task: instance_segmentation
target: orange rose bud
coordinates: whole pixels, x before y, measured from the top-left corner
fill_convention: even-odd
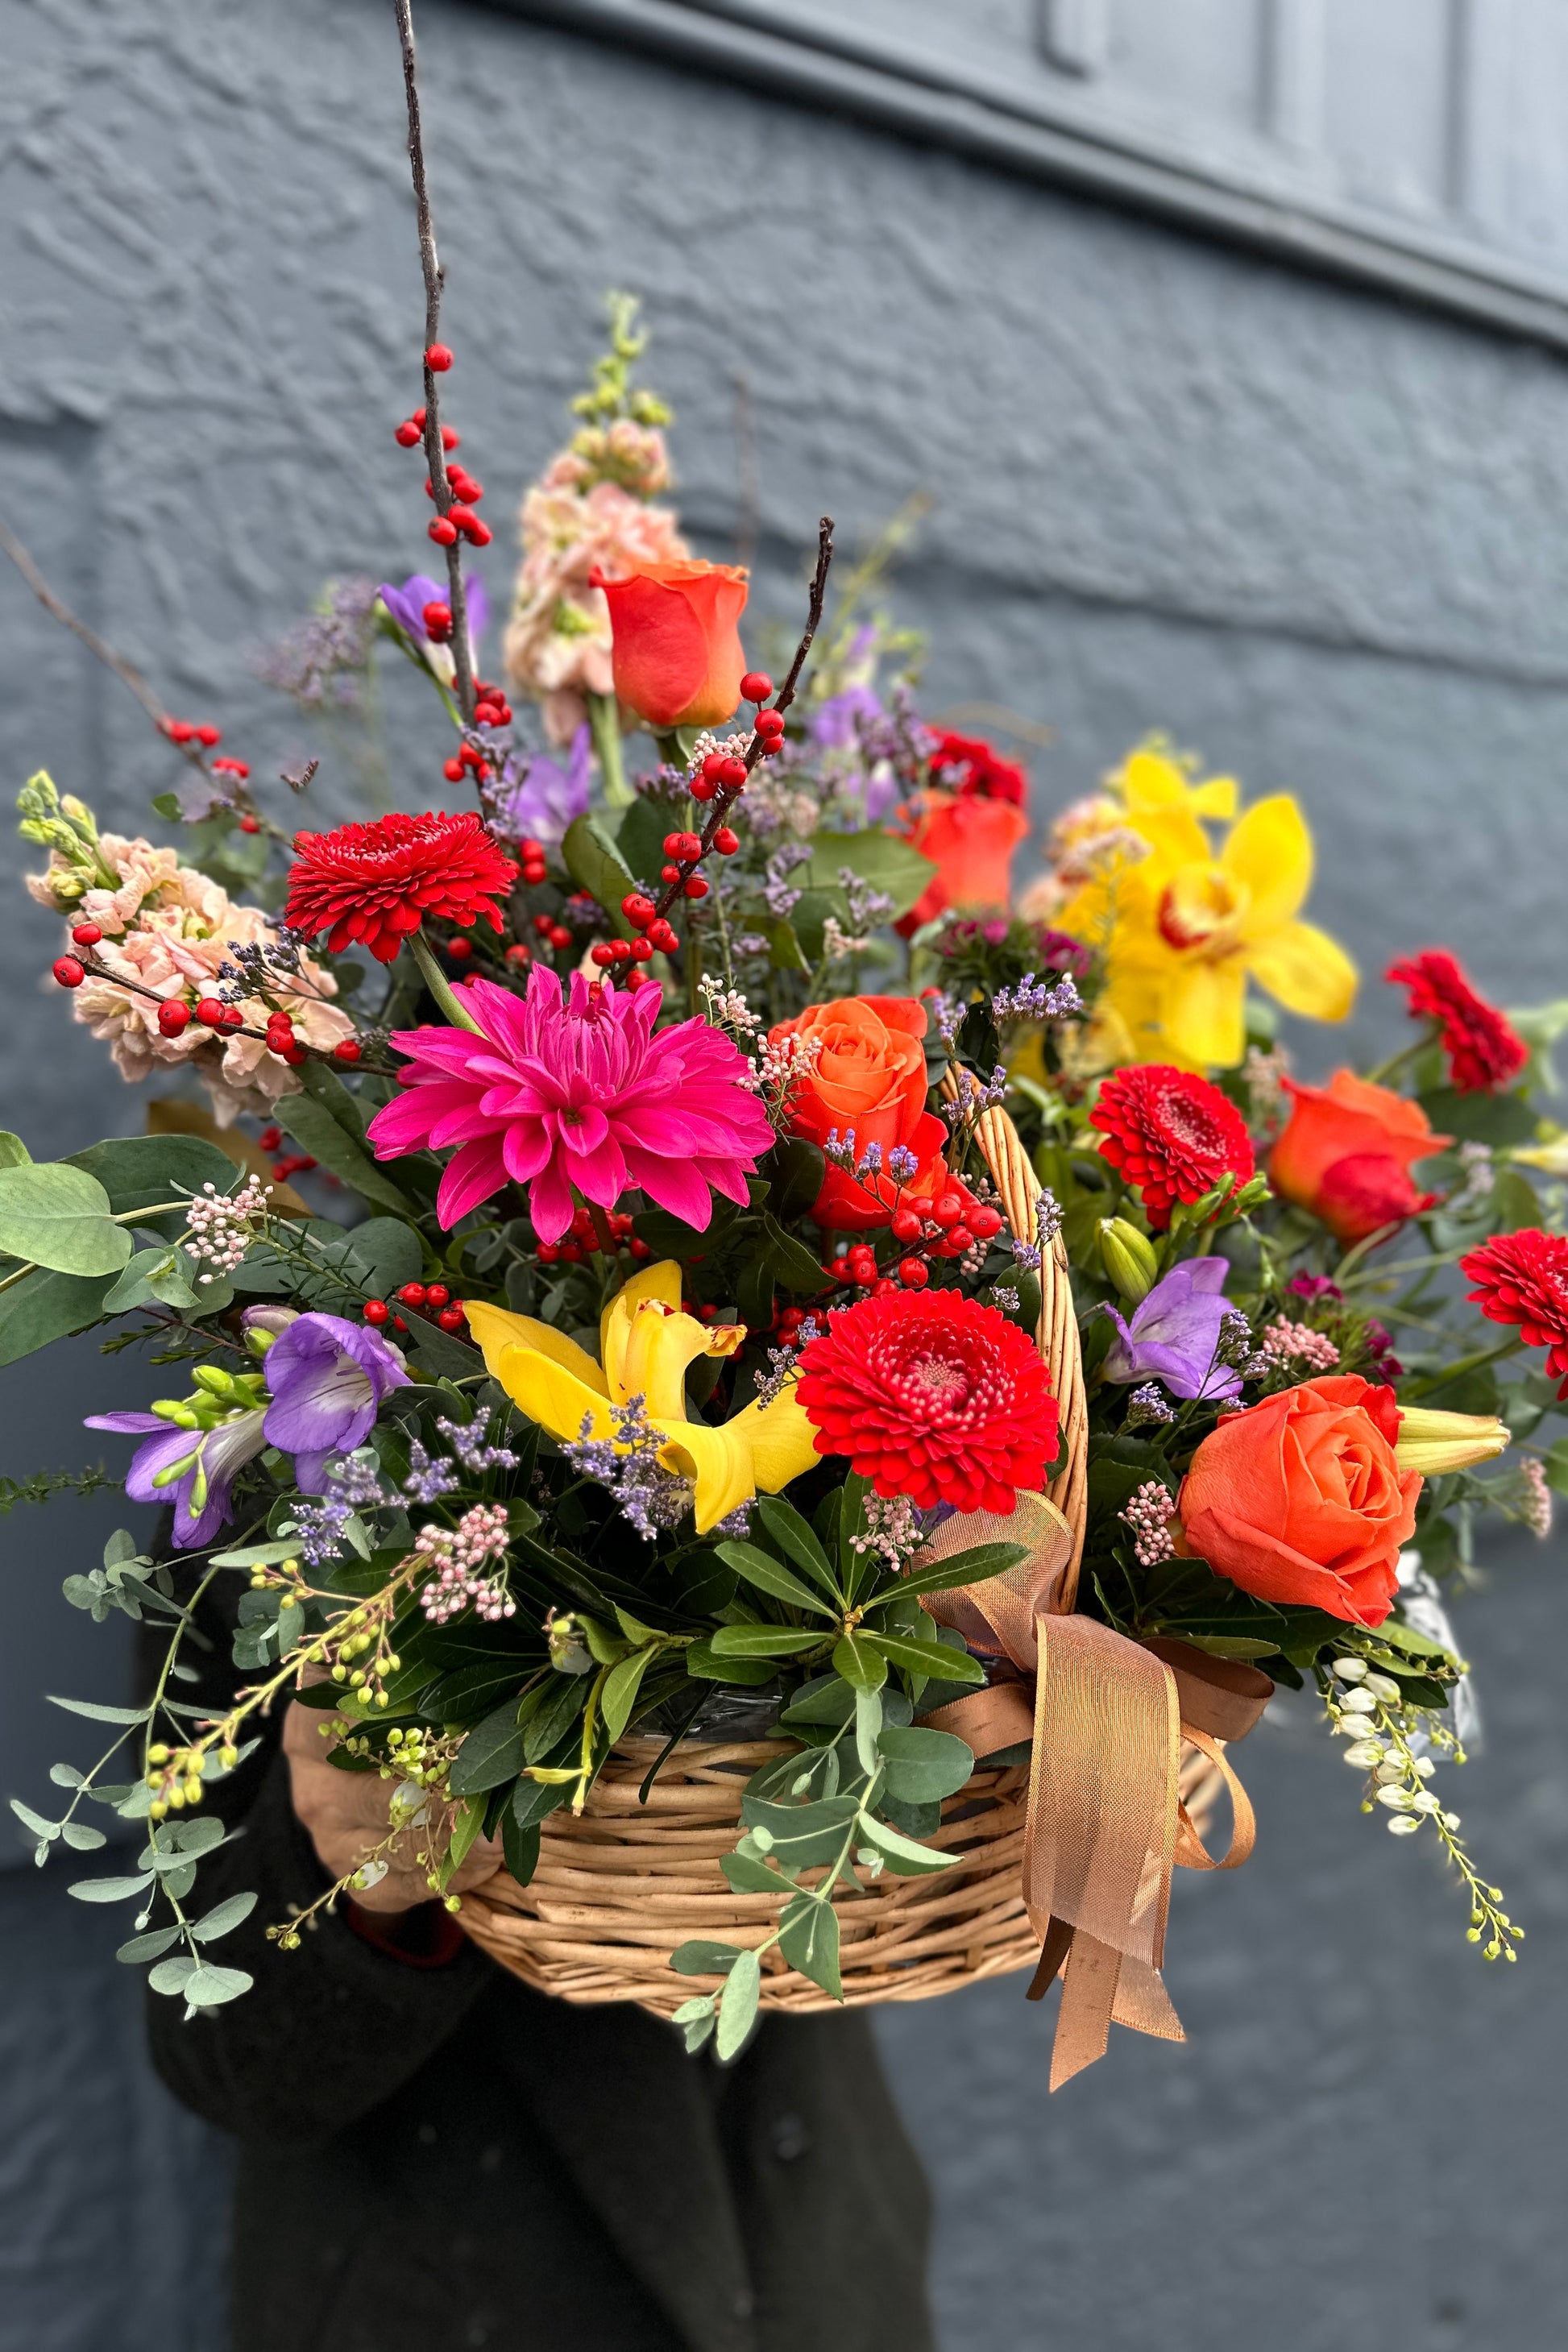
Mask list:
[[[862,1231],[887,1224],[900,1200],[927,1216],[937,1195],[951,1191],[959,1195],[964,1210],[975,1205],[965,1189],[950,1180],[943,1157],[949,1138],[944,1122],[926,1108],[929,1087],[925,1060],[926,1007],[917,1000],[876,996],[841,1000],[812,1007],[770,1032],[771,1044],[793,1034],[817,1043],[816,1066],[799,1079],[791,1095],[790,1132],[823,1145],[831,1132],[854,1135],[857,1160],[874,1143],[881,1147],[884,1174],[861,1181],[847,1171],[829,1164],[812,1217],[828,1230]],[[913,1156],[917,1171],[900,1185],[887,1171],[889,1155],[900,1147]]]
[[[955,796],[928,792],[909,836],[910,845],[935,864],[938,870],[919,900],[896,927],[906,936],[949,908],[965,911],[1005,911],[1010,902],[1010,863],[1014,853],[1029,830],[1023,809],[1006,801],[976,795]]]
[[[1178,1496],[1183,1556],[1194,1556],[1254,1596],[1281,1607],[1310,1607],[1371,1628],[1387,1618],[1397,1587],[1397,1557],[1414,1533],[1422,1477],[1396,1459],[1401,1414],[1392,1390],[1352,1376],[1325,1376],[1307,1381],[1223,1419],[1198,1447]]]
[[[1291,1118],[1274,1147],[1267,1171],[1275,1192],[1316,1215],[1342,1243],[1349,1244],[1434,1204],[1437,1195],[1419,1192],[1408,1171],[1412,1163],[1444,1150],[1453,1139],[1434,1132],[1419,1104],[1341,1068],[1322,1088],[1284,1080],[1293,1100]]]
[[[615,580],[595,569],[590,583],[604,591],[609,603],[613,634],[613,675],[616,696],[655,730],[716,726],[736,711],[746,664],[736,624],[748,598],[745,569],[690,560],[651,565]]]

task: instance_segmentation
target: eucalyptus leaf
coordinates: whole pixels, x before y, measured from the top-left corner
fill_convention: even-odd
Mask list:
[[[191,1933],[200,1942],[209,1942],[225,1936],[242,1924],[255,1907],[258,1898],[255,1892],[243,1892],[228,1897],[192,1927]]]
[[[974,1769],[974,1754],[963,1739],[933,1728],[913,1726],[904,1727],[885,1726],[878,1742],[884,1770],[884,1787],[889,1796],[907,1804],[926,1804],[956,1793],[967,1784]]]
[[[837,2000],[843,1998],[839,1969],[839,1929],[837,1915],[830,1900],[804,1893],[788,1902],[780,1920],[780,1948],[790,1965]]]
[[[36,1164],[0,1166],[0,1252],[55,1271],[83,1276],[116,1274],[124,1266],[132,1253],[130,1232],[111,1222],[110,1196],[93,1176],[65,1163]]]
[[[868,1813],[862,1812],[857,1827],[864,1842],[882,1855],[887,1867],[896,1875],[917,1875],[931,1874],[950,1866],[961,1857],[921,1845]]]
[[[727,2063],[738,2053],[748,2038],[756,2021],[760,1993],[760,1963],[755,1951],[743,1952],[731,1969],[721,2005],[715,2050],[721,2063]]]
[[[187,2004],[194,2008],[214,2007],[238,1998],[252,1988],[253,1979],[247,1972],[205,1963],[187,1980],[183,1989]]]

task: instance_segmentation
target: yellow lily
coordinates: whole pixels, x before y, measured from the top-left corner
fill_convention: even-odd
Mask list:
[[[527,1416],[559,1439],[576,1441],[587,1418],[593,1437],[613,1440],[617,1433],[610,1410],[640,1395],[646,1419],[666,1440],[658,1457],[663,1467],[694,1483],[697,1532],[705,1533],[757,1492],[775,1493],[818,1462],[812,1425],[789,1388],[766,1405],[753,1402],[720,1428],[686,1419],[684,1385],[687,1368],[699,1358],[732,1356],[745,1339],[744,1326],[707,1326],[680,1309],[681,1278],[678,1264],[663,1262],[645,1267],[611,1299],[601,1318],[601,1362],[561,1332],[535,1318],[473,1301],[468,1307],[469,1327],[491,1374]]]
[[[1350,959],[1325,932],[1298,919],[1313,877],[1312,839],[1296,800],[1284,793],[1261,801],[1235,821],[1216,856],[1201,820],[1232,816],[1237,803],[1234,779],[1215,778],[1193,786],[1174,761],[1148,750],[1131,758],[1118,780],[1131,828],[1148,846],[1147,856],[1121,856],[1055,915],[1058,927],[1107,947],[1106,1008],[1123,1023],[1138,1059],[1168,1059],[1194,1067],[1234,1066],[1245,1055],[1245,993],[1249,976],[1290,1011],[1325,1021],[1344,1019],[1353,1003],[1358,976]]]

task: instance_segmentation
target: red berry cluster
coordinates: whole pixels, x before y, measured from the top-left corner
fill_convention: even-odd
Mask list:
[[[441,1329],[452,1333],[461,1330],[467,1319],[464,1302],[453,1300],[449,1288],[440,1282],[427,1285],[416,1281],[403,1286],[396,1294],[399,1302],[412,1310],[436,1321]],[[363,1310],[366,1319],[374,1321],[381,1319],[373,1315],[372,1307],[382,1302],[369,1302]]]
[[[634,892],[622,900],[622,910],[629,922],[657,949],[668,953],[679,941],[665,916],[677,896],[698,901],[708,895],[710,885],[697,868],[710,851],[730,857],[740,848],[739,837],[723,820],[748,782],[752,763],[776,751],[784,738],[784,719],[780,709],[757,708],[753,723],[754,745],[749,761],[731,752],[715,751],[705,756],[689,788],[697,802],[715,803],[703,832],[679,831],[665,836],[665,862],[659,873],[664,893],[657,905],[643,893]],[[761,706],[774,690],[770,676],[756,670],[742,677],[742,698]],[[601,961],[626,960],[613,946]]]
[[[536,1254],[541,1265],[576,1264],[602,1250],[603,1244],[590,1211],[581,1204],[574,1210],[569,1235],[560,1243],[540,1243]],[[608,1214],[606,1222],[615,1243],[627,1246],[634,1259],[644,1260],[650,1255],[648,1245],[634,1235],[632,1216],[617,1213]]]
[[[524,885],[535,886],[544,883],[547,878],[547,854],[544,845],[536,839],[525,838],[517,845],[521,866],[521,878]]]
[[[895,1210],[889,1223],[890,1236],[900,1251],[910,1252],[900,1259],[894,1274],[885,1271],[869,1242],[853,1244],[844,1255],[827,1263],[824,1270],[833,1280],[850,1283],[876,1296],[887,1296],[899,1287],[922,1289],[930,1280],[930,1257],[949,1260],[963,1256],[973,1244],[988,1243],[1001,1230],[1004,1221],[1001,1213],[989,1205],[968,1202],[957,1191],[948,1191],[922,1211],[906,1202]]]
[[[483,748],[465,738],[456,753],[443,763],[443,775],[448,782],[460,782],[470,769],[479,781],[486,781],[492,773],[492,764]],[[474,725],[495,728],[510,724],[513,714],[501,688],[481,679],[475,684],[477,700]],[[443,604],[438,609],[447,615],[450,634],[450,608]],[[425,607],[426,616],[434,607]]]
[[[201,724],[164,718],[159,722],[161,730],[167,739],[182,748],[195,744],[205,750],[213,750],[222,740],[222,730],[209,724]]]
[[[276,1181],[285,1182],[295,1174],[315,1170],[319,1163],[310,1154],[296,1152],[271,1158],[271,1174]],[[279,1154],[284,1139],[283,1129],[275,1122],[265,1128],[258,1139],[259,1148],[270,1156]]]
[[[493,534],[476,511],[485,494],[484,488],[458,462],[446,467],[452,499],[444,514],[437,514],[428,526],[428,536],[438,545],[450,547],[461,537],[476,547],[489,544]],[[423,443],[428,411],[422,405],[395,429],[395,439],[400,446],[411,449]],[[445,373],[452,364],[452,354],[446,345],[431,344],[425,354],[426,363],[436,373]],[[460,436],[449,426],[443,425],[440,436],[444,454],[448,456],[460,446]],[[433,478],[426,477],[426,494],[433,500],[438,496]]]
[[[559,951],[570,949],[574,943],[574,933],[553,915],[540,913],[533,918],[533,928],[537,936],[553,950]]]

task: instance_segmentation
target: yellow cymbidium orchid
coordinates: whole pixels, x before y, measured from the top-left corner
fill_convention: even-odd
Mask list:
[[[757,1492],[775,1493],[818,1462],[812,1424],[788,1388],[767,1405],[752,1402],[720,1428],[686,1419],[684,1383],[688,1367],[700,1356],[730,1357],[745,1338],[744,1326],[707,1326],[680,1309],[681,1278],[679,1265],[664,1261],[643,1269],[615,1296],[601,1317],[601,1363],[569,1338],[536,1318],[472,1301],[468,1307],[468,1324],[491,1374],[527,1416],[560,1440],[577,1440],[587,1417],[594,1438],[613,1439],[617,1433],[609,1409],[641,1395],[646,1420],[666,1438],[658,1457],[662,1466],[694,1483],[697,1532],[705,1533]]]
[[[1310,832],[1292,795],[1266,798],[1235,820],[1216,856],[1201,820],[1233,816],[1237,785],[1227,777],[1192,785],[1175,761],[1146,750],[1130,759],[1118,780],[1131,828],[1149,846],[1146,856],[1121,856],[1053,916],[1059,928],[1107,950],[1107,988],[1101,1005],[1123,1024],[1139,1060],[1166,1059],[1195,1068],[1235,1066],[1245,1055],[1245,998],[1248,976],[1289,1010],[1320,1020],[1343,1020],[1353,1003],[1358,974],[1346,954],[1326,933],[1298,919],[1313,877]]]

